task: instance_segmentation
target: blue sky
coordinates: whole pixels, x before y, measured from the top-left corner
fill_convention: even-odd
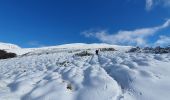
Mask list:
[[[152,46],[157,45],[170,45],[170,9],[170,1],[166,0],[0,0],[0,42],[4,42],[13,43],[18,45],[22,47],[34,47],[54,45],[69,43],[76,43],[80,42],[87,43],[102,43],[102,42],[111,44],[126,45]]]

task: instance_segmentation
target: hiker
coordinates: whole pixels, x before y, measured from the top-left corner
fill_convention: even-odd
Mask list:
[[[98,50],[95,51],[97,56],[99,54],[99,50]]]

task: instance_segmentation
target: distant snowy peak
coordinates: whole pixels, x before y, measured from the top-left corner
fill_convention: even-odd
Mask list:
[[[20,49],[20,47],[14,44],[6,43],[4,43],[0,42],[0,49],[4,49],[8,50],[11,49]]]

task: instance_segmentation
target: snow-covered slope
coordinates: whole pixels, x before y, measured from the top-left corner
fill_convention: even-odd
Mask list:
[[[0,49],[19,49],[20,47],[14,44],[6,43],[4,43],[0,42]]]
[[[18,54],[19,55],[23,55],[23,54],[31,52],[34,53],[49,52],[47,51],[52,52],[52,51],[54,52],[58,51],[71,50],[79,50],[88,49],[92,49],[107,48],[113,48],[120,51],[127,51],[133,47],[131,46],[125,46],[113,45],[101,43],[86,44],[84,43],[73,43],[69,44],[59,45],[54,46],[50,46],[38,48],[22,48],[10,49],[6,51],[11,52]]]
[[[17,45],[9,43],[4,43],[0,42],[0,50],[4,50],[8,52],[15,53],[18,55],[22,55],[29,52],[34,51],[32,49],[26,48],[22,48]]]
[[[34,49],[30,55],[26,55],[15,58],[3,60],[0,60],[0,100],[166,100],[170,97],[169,92],[170,94],[170,54],[156,54],[134,53],[126,53],[122,51],[110,51],[100,52],[98,56],[94,54],[94,50],[87,50],[94,55],[81,57],[79,56],[75,56],[76,53],[84,51],[85,45],[80,48],[80,45],[70,45],[66,45]],[[79,50],[72,48],[79,46]],[[91,45],[88,46],[91,47]]]
[[[50,46],[38,48],[28,48],[26,49],[35,50],[45,50],[60,49],[92,49],[107,48],[115,48],[116,50],[125,51],[126,51],[132,48],[132,46],[125,46],[113,45],[101,43],[95,43],[91,44],[81,43],[73,43],[69,44],[59,45],[54,46]]]
[[[118,50],[123,49],[125,50],[126,48],[126,50],[132,47],[130,46],[125,46],[113,45],[101,43],[88,44],[82,43],[72,43],[72,44],[58,45],[57,48],[68,48],[72,49],[70,48],[75,49],[81,49],[79,48],[84,49],[91,49],[104,48],[114,48]]]

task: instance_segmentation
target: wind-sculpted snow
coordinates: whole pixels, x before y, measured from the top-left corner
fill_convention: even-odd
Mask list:
[[[100,52],[98,56],[93,53],[95,52],[91,50],[87,51],[94,54],[93,55],[85,56],[74,56],[78,52],[82,52],[83,50],[75,50],[70,49],[70,50],[49,49],[47,50],[37,51],[20,56],[19,57],[5,60],[0,60],[0,100],[167,100],[167,98],[170,98],[169,94],[170,92],[170,54],[156,54],[134,53],[127,53],[115,51]]]

